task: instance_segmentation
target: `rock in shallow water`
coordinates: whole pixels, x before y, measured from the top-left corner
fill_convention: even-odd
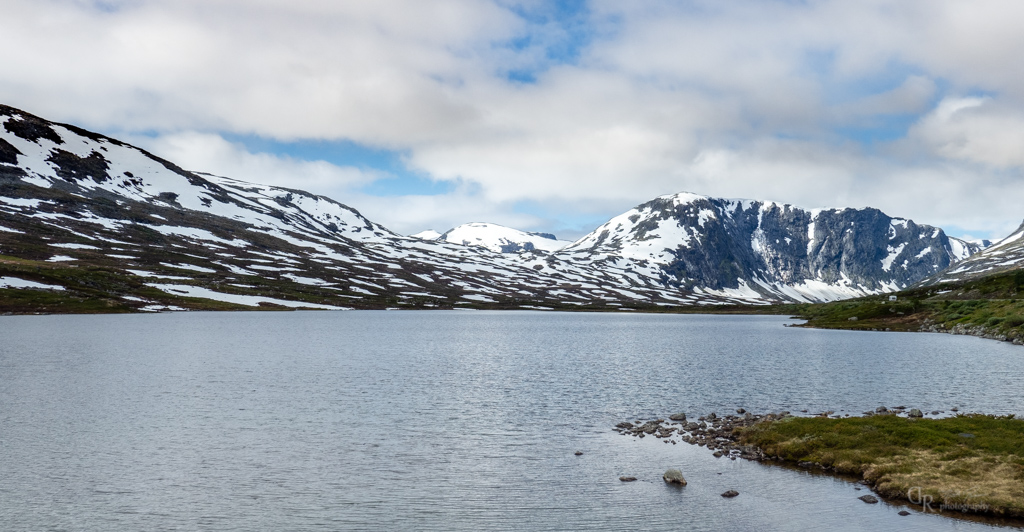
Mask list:
[[[903,516],[909,516],[910,514],[911,513],[905,510],[901,510],[903,511],[898,512],[898,515]]]
[[[871,504],[875,504],[879,502],[879,500],[875,497],[871,495],[864,495],[860,497],[857,498],[859,499],[866,503]]]
[[[677,413],[670,416],[669,417],[670,420],[675,421],[680,421],[684,422],[688,419],[686,419],[686,414],[684,413]]]
[[[618,478],[620,479],[619,480],[623,482],[632,482],[637,480],[637,478],[636,477],[628,476],[622,476]]]
[[[721,494],[722,497],[729,498],[735,497],[739,495],[738,491],[733,490],[729,490]]]
[[[663,480],[668,483],[681,485],[683,486],[688,485],[682,473],[679,469],[668,469],[663,476]]]

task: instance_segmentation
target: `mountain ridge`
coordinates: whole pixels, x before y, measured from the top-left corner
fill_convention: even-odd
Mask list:
[[[924,286],[955,282],[970,281],[986,276],[1024,268],[1024,221],[1020,226],[1008,236],[993,243],[978,253],[966,258],[949,268],[920,282],[919,285]]]
[[[236,179],[189,171],[129,144],[73,126],[55,123],[7,106],[0,108],[0,255],[60,273],[46,279],[74,278],[76,268],[98,268],[119,279],[94,289],[84,285],[62,285],[71,295],[98,297],[125,311],[204,307],[202,301],[214,301],[226,308],[250,308],[256,305],[315,308],[454,308],[465,306],[504,308],[604,308],[815,301],[890,291],[938,271],[979,247],[945,236],[941,229],[923,226],[870,209],[807,210],[774,202],[717,199],[686,193],[660,196],[615,218],[571,244],[493,224],[465,224],[460,228],[485,230],[485,245],[463,245],[456,228],[446,233],[459,243],[398,235],[336,200],[299,190],[255,184]],[[511,238],[495,236],[506,229]]]
[[[555,255],[576,255],[576,260],[616,267],[628,266],[672,286],[718,291],[756,292],[766,297],[797,300],[826,300],[899,290],[979,250],[980,246],[947,236],[940,228],[917,224],[907,219],[890,217],[876,209],[804,209],[776,202],[714,198],[685,192],[661,196],[617,216]]]

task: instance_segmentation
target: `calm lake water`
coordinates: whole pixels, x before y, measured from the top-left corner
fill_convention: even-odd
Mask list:
[[[1007,344],[952,335],[821,331],[782,327],[788,320],[776,317],[508,312],[365,312],[203,313],[109,316],[0,317],[0,530],[582,530],[989,530],[1000,524],[970,522],[921,513],[898,517],[901,506],[864,504],[854,484],[822,475],[738,460],[716,459],[703,448],[622,437],[611,430],[616,422],[685,413],[798,410],[860,412],[880,405],[1024,414],[1024,349]],[[690,484],[682,490],[665,485],[659,477],[669,467],[681,468]],[[733,500],[719,497],[728,488],[742,493]],[[621,483],[620,475],[638,476],[639,482]]]

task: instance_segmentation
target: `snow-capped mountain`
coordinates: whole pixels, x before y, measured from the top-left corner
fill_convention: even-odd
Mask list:
[[[526,232],[496,224],[475,222],[460,225],[438,236],[434,240],[471,246],[483,247],[495,252],[504,253],[518,253],[526,251],[534,251],[553,252],[565,247],[573,242],[557,240],[554,235],[547,233]]]
[[[361,216],[356,210],[322,196],[188,171],[131,145],[69,125],[53,123],[13,108],[0,106],[0,257],[0,276],[8,302],[21,299],[9,296],[13,286],[51,286],[65,298],[42,308],[56,312],[85,300],[100,301],[111,310],[178,308],[235,308],[258,305],[324,308],[445,307],[472,305],[506,308],[573,305],[678,304],[676,291],[609,287],[610,277],[590,266],[569,264],[551,256],[504,254],[480,247],[401,236]],[[705,303],[726,303],[726,298],[705,297]],[[31,310],[43,296],[17,309]]]
[[[409,236],[412,236],[410,237],[426,240],[434,241],[441,237],[442,233],[430,229]]]
[[[179,308],[227,309],[257,306],[323,308],[455,308],[466,305],[495,308],[602,308],[823,300],[896,289],[926,277],[976,250],[974,246],[947,237],[939,230],[886,216],[876,210],[808,211],[774,203],[722,200],[683,194],[658,198],[619,216],[568,247],[554,239],[488,224],[468,224],[433,238],[400,236],[369,220],[349,206],[310,193],[188,171],[126,143],[72,126],[53,123],[11,107],[0,108],[0,311],[122,311]]]
[[[964,260],[955,264],[939,274],[925,280],[920,284],[927,285],[970,280],[997,273],[1024,268],[1024,222],[1022,225],[1009,236],[987,247],[979,253],[975,254]]]
[[[564,260],[634,277],[637,282],[729,297],[817,301],[840,299],[902,289],[976,252],[980,246],[947,236],[940,229],[889,216],[876,209],[808,210],[773,202],[722,199],[682,193],[659,197],[618,216],[554,255]]]

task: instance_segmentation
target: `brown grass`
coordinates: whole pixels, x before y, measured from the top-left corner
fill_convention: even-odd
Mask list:
[[[933,509],[948,509],[1001,516],[1024,517],[1024,421],[1012,418],[973,414],[942,419],[911,419],[890,415],[838,419],[822,418],[793,418],[761,423],[744,429],[740,436],[741,443],[756,445],[769,456],[776,456],[791,462],[811,462],[839,473],[857,475],[870,482],[881,496],[917,502],[923,494],[931,499]]]

